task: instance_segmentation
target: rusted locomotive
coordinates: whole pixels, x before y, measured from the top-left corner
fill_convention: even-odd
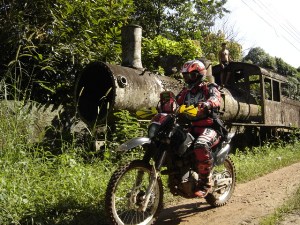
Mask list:
[[[300,102],[290,98],[288,91],[288,82],[286,77],[252,64],[237,62],[232,62],[229,69],[230,77],[229,84],[222,92],[223,105],[221,109],[221,116],[229,128],[234,129],[243,137],[243,142],[238,142],[244,144],[251,145],[266,138],[277,137],[281,134],[287,134],[291,132],[296,128],[300,128]],[[213,74],[216,79],[216,83],[220,84],[220,66],[213,66]]]
[[[287,78],[252,64],[237,62],[231,62],[230,69],[231,74],[228,87],[221,89],[222,99],[222,105],[220,109],[220,116],[225,122],[228,128],[235,131],[241,137],[243,141],[236,141],[245,145],[252,145],[263,139],[278,136],[279,133],[289,133],[294,129],[300,127],[300,102],[283,95],[283,88],[287,83]],[[150,72],[116,65],[112,65],[100,62],[96,62],[87,66],[77,83],[76,93],[77,105],[78,111],[85,122],[89,124],[100,123],[115,110],[126,109],[133,112],[138,110],[143,107],[155,107],[159,98],[159,93],[165,90],[171,90],[176,94],[182,87],[183,83],[168,77],[156,75]],[[218,66],[214,66],[211,70],[217,84],[219,84],[219,77],[220,71]]]
[[[137,36],[130,34],[137,34],[136,29],[140,30],[140,26],[131,26],[132,32],[126,32],[123,41],[123,65],[113,65],[102,62],[95,62],[88,65],[79,77],[77,81],[75,95],[77,110],[83,121],[91,125],[102,123],[116,110],[125,109],[134,112],[144,107],[156,107],[159,100],[159,95],[162,91],[171,90],[176,94],[182,89],[183,82],[164,76],[158,75],[146,70],[142,66],[140,52],[141,33]],[[230,63],[230,75],[229,85],[222,89],[222,105],[220,109],[220,116],[225,122],[228,128],[237,133],[237,148],[242,143],[244,145],[252,145],[264,139],[275,136],[279,133],[291,132],[294,128],[300,128],[300,102],[283,95],[283,88],[287,83],[287,78],[285,77],[252,64],[237,62]],[[208,61],[204,61],[208,69],[208,78],[213,78],[217,84],[220,84],[220,67],[216,66],[212,67]]]

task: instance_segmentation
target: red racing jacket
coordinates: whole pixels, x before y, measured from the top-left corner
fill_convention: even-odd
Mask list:
[[[217,84],[212,83],[203,82],[197,85],[196,85],[190,89],[184,87],[176,97],[177,103],[180,105],[184,105],[189,106],[194,105],[197,109],[197,115],[192,117],[188,116],[187,118],[192,121],[192,125],[196,127],[202,127],[211,126],[213,123],[213,119],[211,114],[207,110],[205,115],[202,114],[205,112],[202,107],[206,106],[209,110],[218,111],[220,107],[221,103],[221,95],[217,88]]]

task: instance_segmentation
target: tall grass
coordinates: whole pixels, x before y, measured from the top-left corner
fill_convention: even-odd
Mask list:
[[[17,108],[12,112],[9,108],[1,107],[0,114],[0,224],[78,224],[81,220],[89,221],[89,224],[101,224],[100,220],[104,218],[103,211],[103,205],[104,191],[114,166],[107,161],[102,161],[95,159],[91,162],[86,162],[82,156],[84,150],[73,146],[67,143],[63,144],[62,154],[56,156],[48,150],[43,149],[42,145],[34,144],[30,142],[31,131],[27,128],[30,123],[28,113],[21,108]]]
[[[279,142],[271,144],[272,143],[265,144],[264,146],[251,149],[247,149],[246,151],[238,151],[231,157],[234,161],[237,171],[237,182],[245,182],[256,178],[280,168],[287,166],[300,161],[300,142],[296,142],[286,145],[285,143]]]

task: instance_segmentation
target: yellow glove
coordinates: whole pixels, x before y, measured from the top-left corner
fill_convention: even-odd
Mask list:
[[[185,109],[186,109],[186,105],[181,105],[179,108],[179,112],[180,114],[184,113]]]
[[[144,108],[140,110],[139,109],[136,113],[136,115],[139,117],[143,119],[147,118],[148,117],[152,116],[158,113],[157,109],[154,107],[152,107],[147,109],[145,108]]]
[[[195,106],[193,105],[186,107],[186,105],[181,105],[179,109],[179,113],[185,114],[192,117],[196,117],[198,112],[197,108],[193,107]]]

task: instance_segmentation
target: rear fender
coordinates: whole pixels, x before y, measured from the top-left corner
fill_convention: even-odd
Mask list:
[[[138,146],[141,146],[145,144],[149,144],[151,143],[151,139],[147,137],[137,137],[127,141],[119,146],[116,151],[121,151],[125,152],[129,150]]]

